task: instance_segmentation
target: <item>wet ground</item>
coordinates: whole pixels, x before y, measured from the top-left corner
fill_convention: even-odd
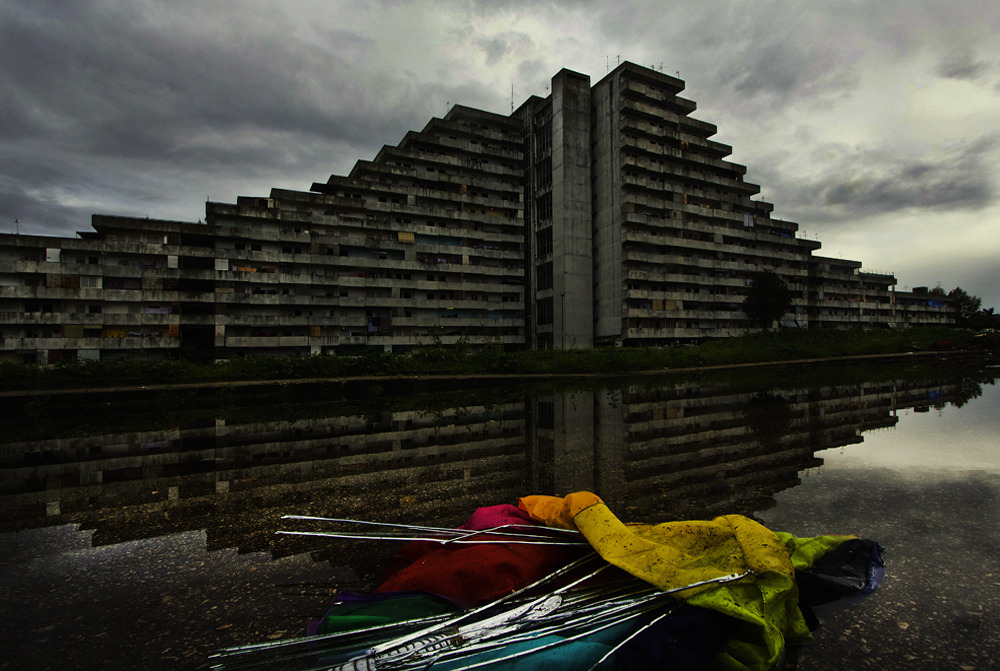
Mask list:
[[[789,667],[817,671],[848,669],[993,669],[1000,655],[1000,474],[969,472],[950,479],[901,478],[891,471],[830,471],[808,483],[809,497],[804,490],[792,490],[782,497],[779,508],[763,517],[773,528],[788,528],[803,536],[822,532],[833,514],[843,523],[843,528],[878,540],[885,547],[886,581],[875,594],[857,603],[819,613],[822,623],[813,645],[800,648]]]
[[[306,620],[323,612],[337,575],[328,563],[314,563],[307,554],[273,561],[267,553],[238,554],[234,549],[206,553],[204,533],[192,532],[90,549],[90,533],[64,526],[0,535],[0,594],[0,621],[4,621],[2,669],[206,669],[208,654],[221,647],[270,640],[303,633]]]
[[[968,406],[903,414],[897,429],[869,433],[862,444],[817,453],[825,462],[821,468],[811,469],[801,485],[777,495],[778,506],[761,515],[767,525],[803,536],[825,533],[851,533],[878,540],[885,547],[886,579],[881,589],[864,601],[827,614],[812,646],[801,648],[797,660],[797,669],[823,671],[843,668],[992,670],[1000,665],[1000,389],[991,386]]]

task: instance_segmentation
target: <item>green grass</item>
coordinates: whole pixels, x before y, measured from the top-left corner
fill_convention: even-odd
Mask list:
[[[991,341],[964,330],[934,327],[904,330],[861,331],[772,331],[707,342],[697,347],[580,349],[508,353],[494,345],[471,353],[463,342],[451,349],[436,344],[406,355],[370,352],[358,357],[315,356],[311,357],[248,357],[217,364],[199,364],[179,359],[145,362],[128,360],[55,365],[50,367],[8,363],[0,364],[0,390],[24,390],[106,388],[142,385],[171,385],[195,383],[408,376],[419,375],[557,375],[580,374],[618,375],[631,373],[790,360],[972,348],[996,351],[998,343],[995,333]]]

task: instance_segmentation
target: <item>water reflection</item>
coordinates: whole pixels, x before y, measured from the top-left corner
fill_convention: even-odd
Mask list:
[[[121,417],[126,430],[115,431],[81,416],[78,425],[93,430],[72,434],[73,416],[45,406],[60,421],[40,426],[26,413],[24,427],[5,417],[6,442],[0,443],[0,615],[16,623],[21,657],[65,659],[68,649],[53,645],[48,635],[57,611],[74,619],[100,659],[99,638],[141,617],[132,608],[116,612],[114,605],[135,593],[145,609],[158,610],[156,647],[184,649],[184,659],[202,659],[211,648],[297,633],[296,624],[322,612],[334,588],[369,589],[395,548],[389,543],[273,536],[282,513],[310,514],[450,526],[459,523],[477,506],[515,501],[524,494],[594,490],[625,520],[703,519],[730,512],[750,515],[795,533],[865,532],[850,525],[887,509],[890,499],[880,499],[861,512],[848,506],[848,484],[872,488],[885,470],[959,471],[998,464],[996,396],[992,372],[898,370],[863,381],[793,380],[760,386],[744,378],[717,378],[667,384],[644,379],[624,387],[595,385],[565,390],[523,387],[436,397],[371,397],[359,402],[278,402],[247,408],[221,406],[186,410],[172,401],[168,413]],[[121,646],[135,654],[155,653],[148,638],[134,636]],[[827,472],[833,488],[798,487],[805,477],[820,483]],[[37,619],[22,616],[25,604],[44,604]],[[962,444],[949,445],[941,430],[962,437]],[[877,449],[856,451],[868,435]]]
[[[752,391],[726,382],[639,386],[554,394],[518,392],[511,403],[408,409],[405,399],[375,415],[338,414],[289,420],[232,423],[221,417],[210,424],[5,443],[0,478],[0,530],[11,531],[73,522],[92,532],[94,546],[207,528],[209,550],[234,546],[243,551],[286,550],[273,544],[274,517],[288,511],[375,518],[406,518],[448,525],[478,505],[512,501],[527,493],[566,493],[585,489],[599,493],[615,511],[629,519],[659,521],[738,512],[751,515],[774,505],[774,494],[799,483],[799,472],[820,465],[816,451],[861,442],[863,432],[896,426],[900,413],[920,413],[952,403],[957,408],[982,391],[968,376],[947,381],[892,379],[866,383]]]

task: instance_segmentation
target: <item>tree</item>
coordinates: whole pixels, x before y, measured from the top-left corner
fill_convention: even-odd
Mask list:
[[[956,325],[961,326],[966,326],[979,314],[981,305],[981,299],[975,296],[970,295],[959,287],[957,287],[948,293],[948,297],[953,301],[957,310],[956,319]]]
[[[742,304],[743,311],[752,323],[764,329],[769,329],[772,323],[780,318],[790,310],[792,300],[791,293],[786,284],[777,273],[770,269],[766,269],[753,275],[751,288]]]

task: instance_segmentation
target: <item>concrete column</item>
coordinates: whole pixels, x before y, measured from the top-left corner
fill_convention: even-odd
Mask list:
[[[594,225],[593,232],[595,254],[594,271],[597,282],[595,298],[595,338],[619,339],[622,331],[623,307],[623,282],[622,257],[619,101],[616,88],[619,84],[617,74],[602,80],[592,91],[595,116],[593,152]]]
[[[562,350],[574,347],[589,348],[593,346],[593,267],[591,210],[591,134],[590,77],[564,69],[552,78],[552,169],[553,227],[553,315],[554,347]]]

